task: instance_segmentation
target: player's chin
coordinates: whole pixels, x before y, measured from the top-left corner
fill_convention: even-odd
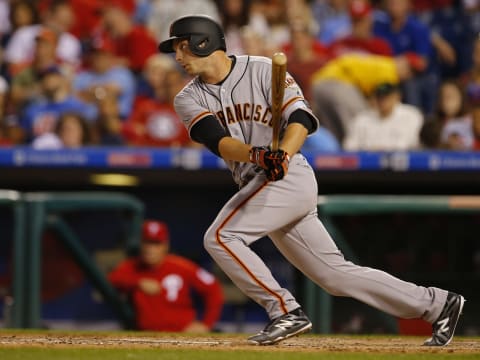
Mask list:
[[[182,66],[184,70],[184,71],[190,75],[195,75],[193,70],[191,66],[189,65],[184,65]]]

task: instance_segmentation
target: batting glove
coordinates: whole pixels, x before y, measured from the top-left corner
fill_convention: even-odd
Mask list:
[[[285,153],[285,157],[283,161],[279,162],[274,166],[264,170],[266,175],[267,179],[271,181],[277,181],[283,179],[286,175],[288,171],[289,163],[290,159],[287,153],[283,152]]]
[[[249,158],[250,162],[255,164],[265,169],[272,169],[276,167],[283,162],[287,157],[288,159],[288,154],[284,151],[280,149],[273,152],[269,147],[262,146],[264,147],[251,147],[249,154]]]

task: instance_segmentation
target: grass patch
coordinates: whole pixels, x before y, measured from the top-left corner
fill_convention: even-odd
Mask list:
[[[0,359],[5,360],[83,360],[87,359],[116,360],[212,360],[298,360],[311,359],[334,360],[392,360],[396,359],[417,360],[427,360],[478,359],[480,354],[436,353],[387,354],[371,353],[330,353],[286,352],[274,351],[270,352],[253,350],[249,351],[204,350],[176,349],[90,349],[74,348],[70,349],[64,348],[0,348]]]

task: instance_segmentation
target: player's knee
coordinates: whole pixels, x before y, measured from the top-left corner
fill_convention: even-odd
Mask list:
[[[328,274],[328,272],[322,272],[323,276],[317,277],[318,285],[322,287],[327,293],[333,296],[341,296],[345,293],[344,289],[344,285],[343,280],[339,279],[338,275],[332,273]]]
[[[331,282],[323,285],[323,289],[329,294],[333,296],[340,296],[344,295],[344,291],[342,289],[340,284],[336,284],[332,282]]]
[[[213,248],[217,246],[216,242],[215,233],[210,230],[212,229],[209,229],[205,234],[203,240],[203,244],[205,249],[210,253]]]
[[[237,241],[239,237],[234,234],[230,233],[215,227],[210,227],[207,231],[204,236],[204,241],[203,243],[205,248],[210,254],[214,251],[224,251],[224,246],[221,245],[228,243],[232,241]]]

